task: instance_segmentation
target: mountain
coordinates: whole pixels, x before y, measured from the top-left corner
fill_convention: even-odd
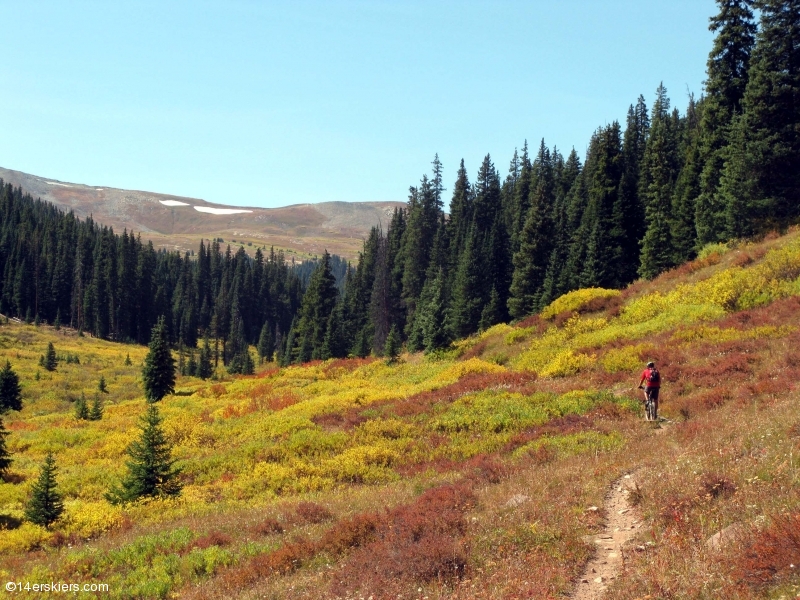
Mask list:
[[[306,257],[321,254],[325,249],[346,258],[355,258],[372,226],[388,222],[395,207],[404,206],[403,202],[325,202],[317,204],[300,204],[277,208],[266,208],[221,205],[198,199],[143,191],[94,186],[58,181],[0,167],[0,179],[24,190],[33,196],[52,203],[66,210],[71,210],[80,218],[91,216],[100,224],[111,226],[120,233],[125,229],[139,233],[158,247],[183,250],[197,249],[200,239],[221,238],[226,242],[249,244],[253,247],[263,246],[283,249],[288,256]]]

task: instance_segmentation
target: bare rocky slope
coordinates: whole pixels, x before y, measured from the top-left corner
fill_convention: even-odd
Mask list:
[[[117,231],[125,229],[139,233],[159,247],[185,250],[196,249],[201,238],[221,238],[226,242],[243,243],[248,250],[263,246],[284,250],[288,255],[302,258],[319,254],[324,250],[354,259],[371,227],[380,223],[387,225],[394,207],[404,205],[399,202],[325,202],[317,204],[299,204],[273,209],[253,207],[220,205],[203,200],[149,192],[63,182],[0,167],[0,179],[24,190],[33,196],[52,203],[66,210],[71,210],[80,218],[91,216],[101,224],[111,226]]]

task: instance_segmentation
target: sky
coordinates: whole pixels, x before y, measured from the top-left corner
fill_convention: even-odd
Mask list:
[[[328,201],[405,201],[437,153],[444,166],[444,185],[451,190],[462,157],[472,180],[487,152],[504,178],[514,150],[527,141],[535,151],[541,140],[567,154],[573,146],[583,158],[592,131],[617,119],[624,124],[628,106],[643,94],[649,107],[662,80],[675,106],[684,111],[690,91],[700,96],[712,39],[707,20],[717,12],[714,0],[357,1],[330,0],[175,2],[0,1],[2,59],[0,63],[0,166],[63,181],[187,196],[225,204],[269,207]]]

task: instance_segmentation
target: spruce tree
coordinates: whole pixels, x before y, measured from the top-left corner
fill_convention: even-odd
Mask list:
[[[41,468],[39,478],[33,485],[31,495],[26,505],[24,513],[25,519],[33,523],[47,528],[60,517],[63,512],[63,503],[61,494],[57,490],[56,476],[57,470],[54,458],[51,453],[48,453]]]
[[[135,501],[142,498],[176,497],[180,492],[182,487],[179,478],[181,470],[175,467],[175,462],[171,456],[171,448],[162,427],[162,420],[155,404],[149,404],[140,420],[141,435],[138,440],[132,442],[126,451],[130,459],[126,464],[128,473],[119,486],[112,488],[105,498],[116,504]]]
[[[707,62],[704,105],[701,118],[698,144],[702,171],[700,177],[700,192],[696,202],[696,226],[698,246],[723,240],[725,236],[725,199],[721,196],[719,186],[726,158],[726,149],[733,117],[742,112],[742,102],[747,84],[750,59],[756,31],[750,0],[717,0],[720,12],[710,19],[709,29],[717,33]]]
[[[100,379],[98,383],[98,391],[102,393],[108,393],[107,386],[104,376],[101,375]]]
[[[190,350],[189,358],[186,369],[187,375],[195,377],[197,376],[197,370],[198,366],[196,358],[194,349]]]
[[[151,403],[160,401],[163,397],[174,392],[175,378],[175,362],[171,354],[167,329],[164,316],[161,316],[152,331],[149,351],[145,359],[142,374],[146,400]]]
[[[127,354],[126,355],[126,360],[125,358],[124,365],[127,366],[131,366],[132,364],[129,353]]]
[[[95,393],[93,400],[92,405],[88,412],[87,418],[92,421],[101,420],[103,415],[103,406],[102,401],[99,394]]]
[[[749,225],[750,229],[776,227],[785,227],[800,215],[800,89],[800,0],[758,0],[754,3],[760,14],[759,27],[751,57],[747,83],[743,100],[744,130],[746,137],[744,165],[747,169],[752,198],[748,220],[759,225]]]
[[[12,368],[10,362],[6,360],[6,364],[0,372],[0,415],[10,410],[20,411],[22,408],[21,387],[19,383],[19,378]]]
[[[52,372],[56,370],[58,361],[54,347],[52,342],[48,342],[48,346],[43,362],[42,366],[47,370]]]
[[[383,353],[387,358],[390,363],[394,363],[399,355],[401,347],[401,341],[399,333],[396,326],[392,326],[386,339],[385,345]]]
[[[497,290],[493,285],[488,301],[482,311],[479,324],[479,329],[483,331],[504,320],[504,305]]]
[[[213,371],[211,361],[211,351],[209,343],[208,333],[206,333],[202,349],[200,350],[196,373],[197,377],[205,380],[211,377]]]
[[[4,480],[8,473],[9,468],[13,461],[11,458],[11,453],[7,448],[5,438],[10,434],[5,428],[2,418],[0,418],[0,480]]]
[[[274,338],[269,321],[265,321],[262,327],[259,338],[257,348],[259,357],[261,363],[265,362],[271,362],[273,358],[274,348]]]
[[[75,418],[78,420],[89,420],[89,410],[86,401],[85,395],[82,392],[81,395],[75,402],[74,413],[75,411]]]

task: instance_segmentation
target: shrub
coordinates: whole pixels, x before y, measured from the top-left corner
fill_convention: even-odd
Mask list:
[[[776,584],[785,579],[795,576],[797,567],[800,563],[800,513],[781,515],[773,517],[771,524],[762,531],[752,532],[743,551],[734,558],[734,576],[752,586],[759,587]]]
[[[574,375],[592,365],[597,358],[593,355],[590,356],[582,353],[575,353],[571,350],[566,350],[556,355],[538,374],[542,377],[562,377]]]
[[[317,503],[304,501],[299,503],[296,508],[294,513],[297,519],[302,523],[317,524],[329,521],[334,518],[333,514],[325,507]]]
[[[275,534],[280,534],[284,532],[284,527],[276,518],[268,517],[254,527],[254,531],[256,534],[265,536]]]
[[[585,288],[570,292],[559,297],[541,311],[540,316],[545,319],[550,319],[561,313],[576,311],[584,307],[588,304],[601,299],[607,299],[619,296],[621,291],[601,288]],[[594,305],[599,311],[607,307],[602,303],[595,303]]]

